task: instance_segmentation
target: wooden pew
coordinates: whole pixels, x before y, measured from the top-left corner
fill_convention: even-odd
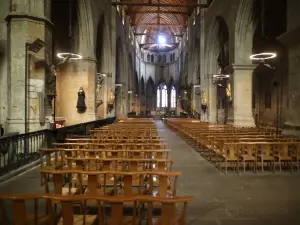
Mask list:
[[[75,142],[71,143],[70,142],[68,143],[53,143],[53,145],[59,147],[57,148],[62,148],[69,149],[67,148],[74,149],[87,149],[85,148],[94,149],[121,149],[125,150],[136,149],[167,149],[167,144],[165,143],[79,143]]]
[[[53,184],[53,193],[56,194],[68,195],[89,194],[102,196],[105,195],[121,195],[128,196],[145,194],[155,196],[176,196],[178,176],[181,175],[181,172],[155,172],[147,171],[131,172],[109,171],[94,171],[72,170],[63,171],[59,170],[41,170],[45,181],[45,192],[50,193],[52,189],[50,185]]]
[[[300,142],[287,141],[279,142],[273,141],[275,142],[245,142],[225,143],[224,146],[226,153],[223,157],[225,158],[229,156],[235,157],[236,167],[237,171],[239,172],[240,163],[241,161],[245,172],[245,164],[252,161],[255,172],[259,161],[261,164],[261,171],[264,171],[264,161],[270,161],[273,166],[273,172],[275,172],[276,164],[279,166],[280,173],[284,164],[288,164],[288,165],[292,172],[293,172],[295,162],[298,170],[299,167],[297,157],[294,162],[295,156],[299,156],[300,146]]]
[[[80,169],[88,171],[102,171],[100,170],[109,171],[129,171],[133,172],[144,171],[171,172],[174,161],[174,159],[153,159],[149,158],[145,159],[120,158],[105,158],[87,157],[81,158],[83,157],[66,157],[67,165],[68,170],[76,169]]]
[[[192,197],[188,196],[169,198],[145,196],[126,197],[120,196],[101,196],[103,197],[89,195],[67,196],[39,194],[33,194],[29,195],[0,195],[0,223],[4,225],[14,224],[19,225],[40,224],[79,225],[91,225],[96,223],[104,225],[137,224],[141,224],[145,219],[141,216],[144,214],[139,212],[140,204],[148,203],[148,210],[146,222],[149,225],[159,224],[164,225],[172,225],[176,224],[181,225],[186,225],[186,214],[188,202],[192,200]],[[130,215],[125,215],[123,209],[124,205],[133,201],[132,212]],[[153,212],[153,205],[158,203],[162,213],[157,217]],[[95,214],[89,212],[89,202],[94,202]],[[13,206],[12,211],[6,209],[4,202],[10,202]],[[183,204],[181,213],[176,213],[176,205]],[[74,210],[77,206],[81,208],[81,214],[75,214]],[[30,214],[29,206],[32,201],[34,205],[34,210]],[[104,208],[111,208],[110,216],[105,212]],[[60,204],[60,209],[57,213],[53,208]],[[46,207],[36,207],[42,203]],[[8,220],[11,214],[12,220]],[[45,209],[45,212],[39,212]]]

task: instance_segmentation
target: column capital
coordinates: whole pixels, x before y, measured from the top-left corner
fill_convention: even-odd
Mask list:
[[[53,27],[54,25],[48,18],[39,16],[33,14],[17,13],[9,13],[5,19],[8,23],[9,22],[14,19],[25,20],[30,20],[39,22],[44,23],[50,27]]]
[[[232,70],[253,70],[258,66],[255,64],[248,64],[242,65],[236,64],[232,64],[231,66]]]

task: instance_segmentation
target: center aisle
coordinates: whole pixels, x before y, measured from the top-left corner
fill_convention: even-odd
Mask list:
[[[300,210],[299,205],[300,199],[300,195],[296,188],[300,186],[299,176],[288,175],[270,176],[259,176],[252,174],[247,174],[240,176],[234,174],[230,175],[226,175],[219,171],[201,156],[179,136],[164,125],[161,121],[157,121],[156,124],[158,129],[159,135],[163,137],[171,150],[170,158],[174,158],[175,162],[173,167],[173,171],[182,171],[182,175],[179,178],[177,191],[178,195],[191,195],[195,199],[189,203],[187,214],[187,225],[236,225],[295,224],[299,224],[299,216]]]

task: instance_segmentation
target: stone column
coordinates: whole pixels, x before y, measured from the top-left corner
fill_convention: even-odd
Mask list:
[[[83,61],[82,60],[80,68],[82,68],[82,73],[87,75],[88,83],[87,96],[86,100],[87,112],[86,121],[90,121],[95,120],[97,119],[96,104],[96,75],[97,71],[96,60],[94,59],[87,59]],[[103,94],[104,101],[106,101],[106,96],[107,95]]]
[[[230,101],[228,101],[228,108],[227,123],[225,124],[229,124],[233,125],[234,121],[234,107],[233,103],[234,99],[234,81],[232,76],[231,79],[228,81],[230,85],[231,91],[231,96],[232,100]]]
[[[45,59],[45,47],[41,49],[38,53],[28,52],[28,62],[26,62],[26,43],[31,43],[38,38],[44,41],[45,39],[45,24],[53,25],[50,21],[44,17],[36,15],[28,17],[26,13],[17,13],[15,12],[8,15],[6,19],[8,22],[9,31],[8,36],[9,43],[8,47],[9,51],[8,60],[8,80],[7,84],[9,88],[8,91],[8,101],[7,108],[8,106],[7,125],[7,132],[16,132],[25,133],[25,109],[28,113],[27,116],[29,124],[28,128],[29,128],[28,132],[44,128],[40,123],[39,119],[40,109],[39,111],[40,106],[36,96],[38,92],[43,94],[41,98],[45,95],[44,87],[45,83],[44,69],[39,69],[39,72],[30,73],[30,63],[41,61]],[[25,84],[28,88],[27,106],[25,106]],[[38,84],[38,90],[34,87],[29,87],[33,80]],[[25,81],[25,71],[27,67],[28,74],[27,81]]]
[[[234,126],[239,127],[255,127],[255,124],[252,112],[252,78],[253,70],[257,67],[254,65],[233,65],[234,73],[233,71],[234,87],[234,96],[233,100],[234,116]]]
[[[217,88],[215,84],[213,82],[212,77],[208,77],[208,107],[207,111],[208,115],[208,121],[212,123],[216,123],[218,121],[216,120],[217,114]]]
[[[83,60],[75,60],[68,62],[65,67],[60,70],[56,77],[57,85],[56,112],[56,117],[62,117],[66,118],[65,125],[71,125],[91,121],[96,119],[96,90],[95,92],[96,84],[96,61],[91,58],[83,58]],[[79,113],[76,108],[78,97],[78,90],[82,87],[85,92],[85,103],[87,108],[84,113]]]
[[[295,28],[282,35],[278,39],[288,48],[288,99],[287,120],[284,125],[284,134],[291,135],[295,135],[300,136],[300,118],[299,114],[300,110],[300,89],[299,91],[300,79],[299,75],[300,67],[300,60],[299,56],[300,50],[300,45],[298,40],[300,32],[300,26]]]

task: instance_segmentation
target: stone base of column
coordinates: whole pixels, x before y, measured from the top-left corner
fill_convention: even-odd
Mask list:
[[[254,119],[252,116],[249,116],[245,117],[234,117],[234,119],[233,123],[234,127],[256,127]]]
[[[97,114],[95,113],[88,113],[88,120],[92,121],[97,120]]]
[[[217,121],[216,114],[212,115],[209,115],[208,117],[208,121],[211,123],[217,123]]]
[[[234,117],[228,117],[226,123],[226,124],[231,125],[235,124],[234,123]]]
[[[299,136],[300,136],[300,123],[299,125],[295,125],[288,122],[284,124],[284,128],[282,134],[284,135]]]
[[[5,125],[6,129],[5,132],[6,134],[12,132],[26,133],[25,132],[25,124],[24,119],[8,119],[6,122],[6,127]]]

